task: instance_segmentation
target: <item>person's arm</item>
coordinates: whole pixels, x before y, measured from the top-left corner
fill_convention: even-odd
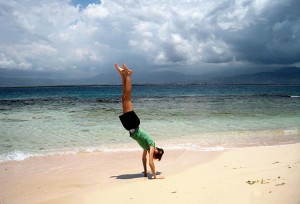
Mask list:
[[[152,172],[152,176],[153,174],[152,178],[156,179],[156,174],[154,160],[154,150],[155,150],[153,146],[150,146],[149,155],[149,165]]]
[[[144,149],[142,159],[144,169],[144,173],[143,171],[144,174],[144,177],[147,177],[147,151],[145,150]]]
[[[151,146],[150,145],[149,156],[149,163],[152,173],[153,176],[151,177],[154,179],[163,179],[166,177],[161,176],[157,176],[156,174],[154,160],[154,152],[155,148]]]

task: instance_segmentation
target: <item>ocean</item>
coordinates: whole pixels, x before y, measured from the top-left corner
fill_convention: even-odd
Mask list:
[[[232,148],[275,145],[281,145],[300,142],[300,86],[242,85],[133,85],[132,98],[134,109],[141,119],[141,128],[151,135],[157,146],[162,147],[166,150],[183,149],[194,151],[220,151]],[[60,154],[74,154],[97,151],[102,152],[137,151],[141,149],[137,143],[129,137],[128,132],[122,127],[118,116],[122,114],[121,98],[122,86],[92,86],[46,87],[0,88],[0,162],[24,160],[30,157]]]

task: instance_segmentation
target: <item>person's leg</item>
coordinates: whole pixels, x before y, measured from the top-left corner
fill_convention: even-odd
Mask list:
[[[121,68],[116,64],[115,67],[116,67],[118,71],[121,76],[123,84],[122,104],[123,109],[123,113],[127,113],[128,112],[133,111],[133,105],[131,101],[131,90],[132,92],[131,78],[132,70],[128,69],[124,63],[123,65],[123,69]]]
[[[123,113],[124,113],[128,112],[133,111],[133,105],[131,101],[131,95],[132,89],[131,78],[132,70],[129,70],[124,63],[123,66],[125,73],[125,84],[123,84],[123,92],[122,99]]]

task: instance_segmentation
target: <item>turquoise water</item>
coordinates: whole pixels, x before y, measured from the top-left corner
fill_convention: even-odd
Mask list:
[[[134,104],[134,108],[141,120],[141,127],[151,135],[158,146],[162,146],[166,149],[189,149],[197,151],[207,151],[222,150],[228,148],[296,143],[300,141],[300,86],[257,86],[253,85],[241,86],[236,85],[232,86],[168,85],[147,85],[145,86],[134,86],[132,99]],[[123,128],[118,118],[122,111],[120,98],[122,90],[122,86],[76,86],[74,87],[47,87],[25,88],[0,88],[0,162],[12,160],[21,160],[33,156],[98,151],[134,151],[140,148],[130,137],[128,133]]]

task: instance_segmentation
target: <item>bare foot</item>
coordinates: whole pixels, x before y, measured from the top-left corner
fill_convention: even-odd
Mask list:
[[[120,75],[123,76],[125,73],[124,69],[123,69],[117,64],[115,64],[115,66]]]
[[[117,64],[115,64],[115,66],[118,71],[118,72],[122,72],[124,70]]]
[[[123,68],[128,75],[131,75],[132,74],[132,70],[130,70],[123,62]]]

